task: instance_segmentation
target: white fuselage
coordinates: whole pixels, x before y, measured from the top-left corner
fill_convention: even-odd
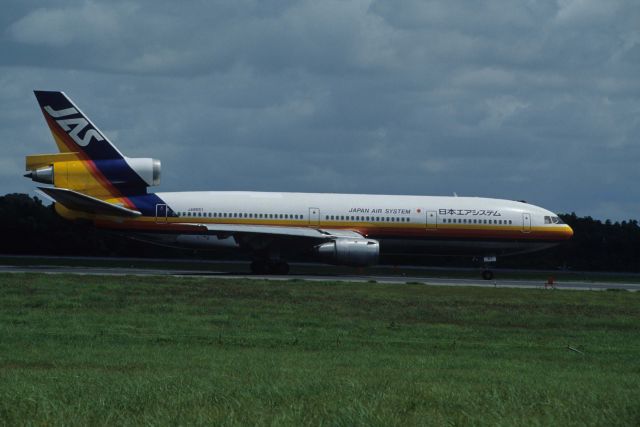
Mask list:
[[[167,206],[156,206],[156,218],[142,218],[157,224],[227,224],[287,227],[304,227],[357,233],[367,238],[379,240],[383,252],[403,253],[464,254],[480,255],[513,253],[541,249],[567,239],[572,235],[571,228],[562,223],[554,212],[523,202],[489,198],[309,193],[243,192],[167,192],[156,194]],[[162,237],[182,246],[205,247],[237,247],[234,239],[195,235],[190,233],[170,237],[164,232]]]

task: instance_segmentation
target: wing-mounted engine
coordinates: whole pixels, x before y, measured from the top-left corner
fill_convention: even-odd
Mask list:
[[[320,245],[316,247],[317,253],[327,261],[333,264],[359,267],[370,266],[378,263],[380,248],[379,242],[375,240],[360,238],[339,238],[332,241]]]
[[[26,158],[26,176],[37,182],[52,184],[56,187],[79,191],[99,196],[111,194],[106,183],[121,189],[132,189],[136,192],[143,190],[147,187],[160,185],[161,163],[158,159],[146,158],[124,158],[93,160],[84,160],[76,153],[59,153],[57,154],[33,155]]]

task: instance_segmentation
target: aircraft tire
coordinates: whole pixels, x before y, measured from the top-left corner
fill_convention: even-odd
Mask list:
[[[266,261],[256,260],[251,263],[250,269],[251,268],[251,273],[259,275],[266,274],[270,272],[269,266]]]
[[[274,274],[283,275],[287,275],[289,272],[289,264],[283,261],[279,261],[271,265],[270,272],[270,273]]]

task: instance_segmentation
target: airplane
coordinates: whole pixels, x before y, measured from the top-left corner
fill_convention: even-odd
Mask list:
[[[257,274],[287,274],[290,268],[286,260],[302,255],[328,264],[364,267],[377,264],[381,254],[463,255],[482,258],[486,263],[483,278],[491,280],[494,274],[489,267],[499,256],[536,251],[551,247],[571,238],[574,231],[553,212],[525,202],[490,198],[312,193],[287,193],[242,191],[148,192],[148,188],[160,184],[161,162],[153,158],[127,158],[62,91],[38,91],[34,93],[58,148],[58,153],[26,156],[26,176],[39,183],[50,184],[37,188],[54,201],[56,212],[66,219],[90,223],[94,226],[151,243],[186,248],[240,250],[252,255],[251,271]]]

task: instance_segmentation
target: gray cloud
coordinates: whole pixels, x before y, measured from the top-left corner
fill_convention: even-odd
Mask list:
[[[640,8],[632,1],[579,0],[507,2],[385,1],[287,1],[265,2],[247,0],[230,2],[128,2],[70,1],[47,4],[10,1],[0,20],[0,97],[0,135],[6,147],[0,171],[2,192],[29,191],[33,185],[21,177],[24,154],[51,151],[54,147],[30,91],[35,88],[65,90],[129,156],[153,156],[163,159],[163,190],[237,189],[387,193],[484,195],[528,200],[554,210],[619,219],[640,216],[639,168],[640,104]]]

